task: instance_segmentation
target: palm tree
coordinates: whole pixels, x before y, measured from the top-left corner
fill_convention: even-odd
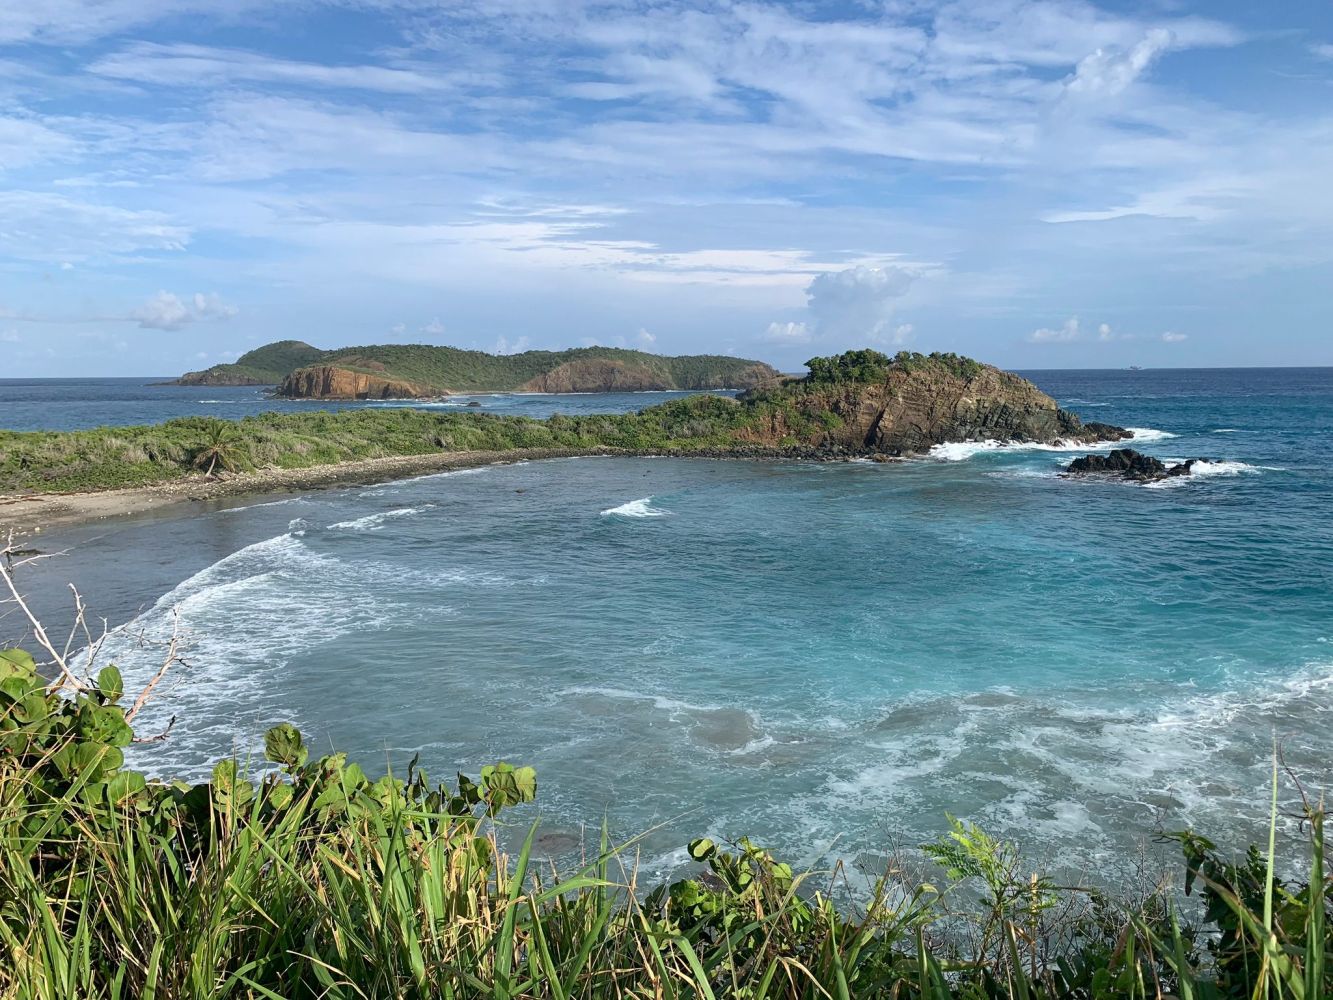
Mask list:
[[[195,449],[192,455],[192,465],[198,469],[205,469],[205,475],[212,476],[216,467],[220,466],[226,471],[234,471],[241,453],[239,444],[240,436],[236,425],[230,421],[222,419],[215,419],[210,421],[205,430],[205,439],[203,444]]]

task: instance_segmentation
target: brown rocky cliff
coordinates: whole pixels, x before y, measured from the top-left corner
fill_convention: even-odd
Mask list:
[[[402,380],[333,365],[320,365],[297,370],[286,376],[278,390],[278,395],[293,398],[338,399],[409,399],[441,394],[430,387]]]
[[[922,453],[941,443],[984,440],[1051,443],[1063,441],[1086,443],[1130,437],[1129,431],[1100,424],[1083,424],[1076,415],[1060,409],[1057,403],[1029,381],[986,365],[971,377],[932,365],[914,369],[894,368],[879,383],[793,383],[773,392],[752,394],[754,421],[740,433],[741,439],[774,446],[794,442],[813,447],[892,455]]]

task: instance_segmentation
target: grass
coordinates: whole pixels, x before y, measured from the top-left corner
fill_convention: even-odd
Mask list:
[[[1190,869],[1220,913],[1209,925],[1184,924],[1166,889],[1131,907],[1082,889],[1063,889],[1025,868],[1016,849],[961,821],[926,852],[941,866],[927,883],[893,869],[861,894],[850,893],[840,872],[796,872],[749,842],[690,844],[697,871],[671,884],[643,885],[633,867],[633,844],[612,844],[604,832],[582,860],[562,870],[533,859],[534,825],[512,856],[497,844],[505,810],[536,795],[535,775],[503,765],[439,786],[414,769],[372,780],[339,755],[311,761],[296,730],[278,726],[266,742],[271,772],[248,779],[231,760],[219,764],[210,783],[196,786],[153,782],[116,767],[114,750],[128,735],[109,723],[97,735],[85,721],[101,711],[116,721],[115,678],[100,677],[79,692],[45,696],[26,659],[11,651],[0,693],[0,989],[2,998],[488,998],[701,997],[788,998],[1182,998],[1261,997],[1303,1000],[1329,995],[1322,811],[1309,814],[1308,879],[1292,887],[1268,875],[1261,888],[1276,901],[1256,908],[1246,889],[1201,865],[1223,865],[1210,853]]]
[[[370,408],[298,413],[267,413],[232,422],[209,417],[180,418],[156,425],[55,432],[0,432],[0,494],[89,491],[167,483],[211,471],[291,470],[376,458],[473,451],[615,449],[685,454],[706,451],[752,453],[756,448],[860,455],[868,450],[853,426],[857,409],[844,398],[849,387],[890,378],[920,377],[928,388],[941,378],[969,380],[990,368],[957,355],[900,353],[893,358],[866,349],[808,362],[812,370],[806,378],[751,390],[735,400],[710,394],[681,399],[632,413],[550,417],[546,420],[409,408]],[[421,382],[426,376],[416,368],[419,352],[455,349],[394,346],[396,373]],[[690,379],[710,379],[712,358],[643,358],[679,366]],[[542,371],[556,355],[541,351],[497,359],[479,352],[455,352],[509,365],[537,364]],[[594,349],[604,355],[636,354],[612,349]],[[584,356],[583,349],[560,354]],[[287,344],[292,351],[309,345]]]
[[[130,701],[117,668],[97,665],[95,641],[81,659],[49,637],[27,610],[9,567],[17,552],[0,551],[0,585],[28,622],[45,664],[18,648],[0,649],[0,998],[6,1000],[271,998],[352,1000],[648,998],[743,998],[747,1000],[1136,1000],[1313,999],[1330,995],[1329,890],[1323,807],[1306,802],[1302,815],[1304,878],[1286,882],[1292,845],[1279,839],[1275,765],[1268,848],[1230,861],[1197,833],[1174,834],[1184,854],[1184,890],[1201,903],[1183,908],[1177,886],[1159,883],[1133,902],[1087,887],[1064,887],[1026,863],[1016,846],[951,816],[945,835],[865,885],[839,868],[798,872],[749,840],[690,843],[691,869],[670,882],[645,885],[635,867],[635,843],[613,844],[604,829],[579,859],[560,867],[534,858],[535,823],[507,854],[510,810],[539,796],[535,771],[502,762],[440,784],[410,762],[401,773],[372,777],[339,753],[312,760],[299,731],[280,723],[265,736],[265,767],[257,773],[224,759],[202,785],[154,779],[124,766],[137,712],[152,686]]]
[[[635,414],[553,417],[546,420],[397,408],[262,414],[233,422],[210,418],[181,418],[156,425],[92,429],[66,432],[0,432],[0,493],[92,491],[179,481],[208,468],[220,441],[225,443],[225,462],[215,463],[230,471],[307,468],[371,458],[436,454],[445,452],[556,448],[615,448],[688,452],[734,444],[732,433],[743,421],[743,411],[729,398],[702,396],[676,401]]]

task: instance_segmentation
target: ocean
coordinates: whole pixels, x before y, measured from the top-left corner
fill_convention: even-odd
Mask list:
[[[438,779],[501,759],[538,768],[539,802],[517,820],[541,816],[555,843],[571,843],[606,820],[616,836],[645,834],[638,848],[650,872],[674,869],[689,838],[750,836],[800,865],[843,859],[873,867],[892,850],[938,837],[951,813],[977,822],[1059,867],[1113,882],[1141,855],[1175,857],[1154,834],[1191,825],[1232,847],[1263,836],[1274,745],[1311,790],[1329,787],[1333,731],[1333,369],[1025,373],[1083,417],[1137,428],[1135,447],[1166,459],[1208,458],[1201,475],[1148,486],[1058,476],[1077,451],[961,443],[902,464],[594,458],[510,464],[289,497],[238,500],[58,531],[40,544],[64,555],[27,567],[25,581],[49,620],[63,614],[69,579],[116,629],[104,649],[135,683],[151,673],[176,612],[187,639],[186,657],[141,723],[148,732],[177,720],[167,741],[136,748],[136,763],[162,774],[202,776],[219,757],[256,755],[264,728],[281,720],[298,724],[317,752],[346,751],[369,771],[404,770],[413,754]],[[60,426],[117,408],[97,387],[55,409],[30,382],[25,405],[0,384],[4,419]],[[653,397],[556,397],[551,406],[642,406]]]
[[[558,412],[567,415],[624,412],[694,394],[687,392],[582,393],[566,394],[523,393],[458,395],[439,402],[391,401],[319,401],[272,398],[271,387],[255,386],[229,387],[176,386],[162,384],[166,377],[149,378],[69,379],[0,379],[0,430],[28,431],[47,430],[65,431],[103,426],[122,426],[159,423],[173,418],[207,416],[236,420],[266,412],[308,412],[314,409],[328,410],[411,407],[453,412],[478,410],[502,415],[544,418]]]

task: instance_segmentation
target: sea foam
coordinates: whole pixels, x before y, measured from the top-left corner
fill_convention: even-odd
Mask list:
[[[420,507],[413,507],[397,509],[378,513],[347,521],[338,522],[328,525],[328,529],[359,530],[381,530],[387,521],[398,518],[414,516],[432,508],[434,504],[426,504]]]
[[[667,516],[673,512],[663,509],[656,508],[651,505],[652,496],[650,496],[630,501],[617,507],[606,509],[600,512],[602,516],[617,516],[629,518],[657,518]]]
[[[1131,437],[1121,441],[1104,441],[1091,443],[1076,441],[1058,441],[1050,443],[1011,441],[1001,441],[992,439],[960,442],[949,442],[932,447],[927,454],[929,458],[942,461],[963,461],[987,452],[1010,452],[1043,451],[1057,452],[1106,450],[1131,444],[1143,444],[1170,439],[1178,436],[1170,432],[1152,428],[1132,428],[1125,428],[1131,433]]]

